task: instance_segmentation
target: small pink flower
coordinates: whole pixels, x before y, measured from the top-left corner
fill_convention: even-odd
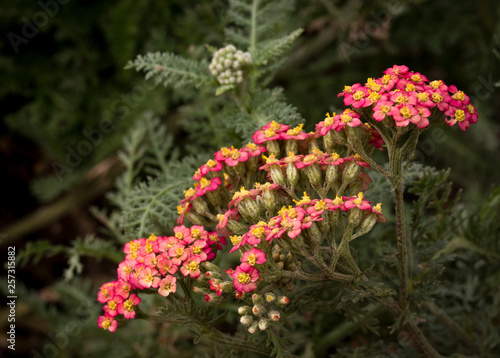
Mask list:
[[[233,284],[237,292],[251,292],[257,288],[257,283],[256,283],[259,279],[259,272],[254,268],[250,266],[245,270],[241,266],[237,266],[233,273],[230,275],[233,279]]]
[[[355,207],[359,208],[361,210],[370,210],[370,212],[372,208],[369,202],[364,199],[363,194],[361,191],[357,196],[351,197],[345,197],[344,207],[349,210]]]
[[[128,298],[128,297],[130,293],[131,287],[130,283],[126,282],[122,280],[118,280],[115,284],[115,290],[116,294],[120,296],[124,299]]]
[[[111,300],[107,302],[107,303],[103,308],[107,315],[114,317],[117,315],[117,311],[124,301],[123,297],[117,295]]]
[[[176,291],[176,279],[174,276],[168,275],[166,277],[161,280],[159,284],[158,293],[163,296],[166,297],[171,293],[175,293]]]
[[[103,315],[105,316],[100,316],[98,319],[98,326],[99,328],[103,328],[104,330],[108,330],[111,332],[115,332],[118,325],[118,322],[112,317],[107,314]]]
[[[255,264],[262,264],[267,261],[266,260],[266,255],[263,251],[253,247],[250,251],[246,251],[243,255],[241,259],[242,264],[240,265],[243,271],[245,271],[249,269],[249,265],[251,267],[255,266]]]
[[[139,274],[138,279],[139,284],[144,288],[151,288],[149,287],[157,288],[160,281],[160,278],[156,275],[158,275],[158,271],[156,269],[149,267],[145,267],[147,268],[142,269]]]
[[[114,283],[109,282],[111,283],[106,283],[101,286],[98,295],[98,301],[102,303],[105,303],[109,301],[114,298],[115,294],[115,290]]]
[[[188,275],[192,278],[196,278],[200,276],[201,274],[201,270],[200,272],[199,266],[201,262],[200,258],[195,256],[190,256],[184,263],[180,268],[181,273],[185,276],[189,276]]]
[[[392,109],[393,103],[392,101],[380,101],[375,104],[375,105],[373,109],[373,118],[379,122],[383,120],[388,116],[390,115]]]
[[[133,295],[130,295],[129,299],[125,300],[118,310],[118,313],[123,315],[126,319],[133,319],[135,316],[135,306],[139,304],[142,300],[135,294],[131,294]]]
[[[157,266],[159,270],[162,275],[166,275],[168,273],[172,275],[176,273],[178,268],[178,266],[173,264],[172,260],[169,259],[169,258],[162,255],[158,262]]]

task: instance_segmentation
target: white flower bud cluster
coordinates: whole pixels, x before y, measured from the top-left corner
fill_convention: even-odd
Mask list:
[[[281,314],[280,310],[290,302],[289,298],[285,296],[278,296],[272,292],[268,292],[262,295],[255,293],[251,297],[253,305],[254,306],[244,305],[238,308],[238,313],[240,316],[240,321],[247,329],[249,333],[254,334],[259,330],[263,331],[270,327],[271,322],[277,322],[281,319]]]
[[[217,79],[219,83],[223,85],[241,83],[243,80],[243,67],[251,63],[252,61],[250,53],[239,50],[233,45],[229,45],[216,51],[209,66],[210,71]]]

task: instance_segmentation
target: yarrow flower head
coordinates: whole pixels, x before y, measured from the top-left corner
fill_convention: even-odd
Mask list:
[[[244,67],[252,63],[252,61],[250,53],[239,50],[233,45],[229,45],[217,50],[214,54],[211,62],[209,68],[213,76],[215,76],[220,84],[224,85],[240,83],[243,81],[244,73]]]
[[[375,79],[369,78],[366,84],[362,85],[358,83],[347,87],[337,96],[344,97],[344,104],[352,107],[354,111],[369,107],[372,111],[371,117],[376,121],[384,123],[389,126],[406,127],[413,124],[420,129],[426,128],[435,121],[439,121],[439,118],[444,117],[444,122],[451,126],[458,124],[462,130],[466,130],[471,124],[477,122],[477,113],[468,96],[454,86],[447,86],[442,80],[429,81],[427,77],[417,72],[410,71],[407,66],[394,66],[385,70],[382,77]]]

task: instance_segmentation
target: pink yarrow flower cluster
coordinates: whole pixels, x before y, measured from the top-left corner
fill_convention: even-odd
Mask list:
[[[203,226],[194,225],[189,228],[183,225],[174,227],[175,236],[157,237],[153,234],[147,239],[132,240],[124,246],[125,260],[120,263],[117,270],[118,280],[103,284],[98,294],[98,301],[104,304],[104,315],[98,318],[98,326],[113,333],[117,327],[116,315],[121,315],[128,320],[134,318],[136,313],[135,308],[142,300],[132,290],[157,289],[159,294],[165,297],[172,293],[176,292],[176,273],[196,279],[201,275],[200,264],[215,257],[215,250],[220,250],[226,243],[225,238],[220,236],[216,231],[210,232],[205,230]]]
[[[427,77],[417,72],[410,71],[407,66],[394,66],[384,71],[384,75],[378,79],[369,78],[364,85],[358,83],[351,86],[345,86],[344,90],[337,95],[344,98],[344,104],[350,106],[356,111],[369,107],[373,110],[372,117],[377,121],[393,121],[397,127],[405,127],[412,123],[421,129],[429,126],[432,115],[440,112],[444,114],[446,123],[451,126],[458,124],[462,130],[466,130],[471,124],[477,122],[478,115],[475,107],[470,103],[470,99],[464,92],[459,90],[454,86],[447,86],[442,80],[429,81]]]

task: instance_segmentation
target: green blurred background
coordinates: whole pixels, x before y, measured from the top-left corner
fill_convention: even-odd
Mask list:
[[[224,45],[227,1],[197,1],[191,0],[143,1],[4,1],[0,13],[0,152],[1,168],[0,243],[5,259],[8,245],[15,245],[19,252],[28,241],[46,238],[56,245],[99,231],[100,223],[88,212],[89,205],[106,206],[105,192],[111,189],[120,167],[116,154],[123,137],[145,111],[158,115],[174,136],[178,147],[184,149],[187,128],[194,119],[179,109],[190,101],[189,97],[144,81],[142,75],[123,68],[128,60],[150,51],[172,52],[197,59],[199,45],[208,44],[218,47]],[[474,1],[431,0],[397,1],[298,1],[290,23],[305,30],[275,78],[275,85],[283,87],[288,100],[306,119],[305,130],[312,130],[325,113],[343,107],[337,95],[345,85],[365,81],[367,77],[380,77],[383,70],[395,64],[404,64],[432,79],[442,79],[470,95],[479,112],[479,121],[465,133],[458,128],[432,128],[425,133],[418,147],[418,160],[438,168],[450,167],[455,190],[464,188],[464,205],[479,206],[492,186],[500,180],[500,99],[496,83],[500,81],[500,3],[494,0]],[[51,317],[67,315],[62,297],[53,288],[60,280],[67,261],[60,254],[18,268],[16,276],[20,292],[26,292],[25,301],[20,293],[17,309],[18,327],[16,352],[7,351],[5,342],[6,308],[0,306],[0,347],[4,353],[25,356],[45,345],[64,322],[51,322]],[[80,276],[92,296],[97,285],[113,275],[114,264],[88,259]],[[96,330],[93,336],[78,335],[70,340],[58,356],[86,356],[85,339],[91,339],[94,345],[114,344],[121,339]],[[90,135],[97,143],[71,167],[62,168],[70,154]],[[91,134],[106,119],[113,120],[114,127],[100,137]],[[81,311],[73,321],[93,325]]]

